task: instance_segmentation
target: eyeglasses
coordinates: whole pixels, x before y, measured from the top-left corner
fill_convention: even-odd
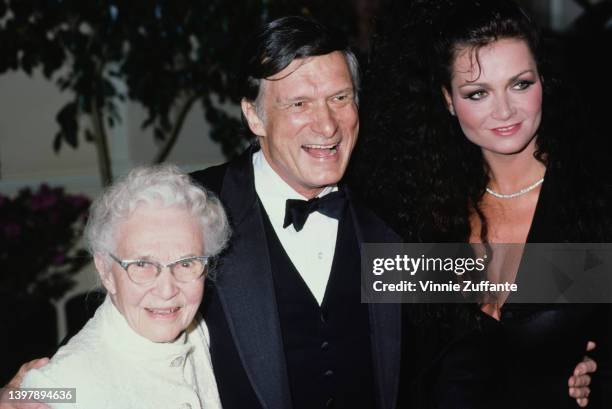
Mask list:
[[[155,261],[147,260],[121,260],[112,254],[108,253],[110,257],[122,267],[126,272],[129,278],[136,284],[147,284],[153,282],[161,274],[162,268],[167,267],[176,280],[182,282],[191,282],[196,280],[204,275],[208,263],[209,257],[205,256],[195,256],[183,258],[165,265],[163,265]]]

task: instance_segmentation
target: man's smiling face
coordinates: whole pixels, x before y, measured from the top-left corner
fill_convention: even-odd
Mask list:
[[[342,52],[337,51],[324,55],[295,60],[282,71],[271,77],[262,81],[259,99],[260,107],[258,115],[253,104],[243,101],[242,107],[251,129],[258,137],[263,154],[277,174],[297,192],[308,198],[314,197],[326,186],[336,184],[344,174],[357,138],[359,123],[353,83],[346,59]]]

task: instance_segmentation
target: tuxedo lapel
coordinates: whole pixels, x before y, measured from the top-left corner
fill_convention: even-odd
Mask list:
[[[369,307],[369,316],[370,320],[373,363],[375,374],[378,408],[383,409],[394,409],[396,406],[399,384],[401,345],[401,304],[393,304],[371,303]],[[400,238],[381,222],[371,211],[360,205],[358,201],[353,198],[349,189],[344,186],[342,188],[345,192],[349,201],[349,210],[353,218],[358,244],[369,243],[401,242]]]
[[[291,402],[279,320],[269,256],[263,223],[261,206],[255,191],[251,149],[249,152],[230,164],[227,170],[220,195],[233,226],[232,238],[218,275],[216,285],[220,301],[226,314],[227,322],[241,360],[255,392],[265,409],[290,408]]]

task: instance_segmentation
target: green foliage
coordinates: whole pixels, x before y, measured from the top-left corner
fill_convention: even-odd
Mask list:
[[[240,68],[243,44],[254,28],[264,20],[286,14],[310,14],[336,26],[351,30],[352,8],[350,1],[214,0],[158,0],[144,1],[122,0],[0,0],[0,42],[3,46],[3,57],[0,61],[0,74],[12,70],[22,70],[29,74],[39,67],[47,78],[55,80],[60,89],[70,91],[75,97],[59,110],[56,118],[60,128],[53,143],[56,152],[64,143],[77,148],[81,132],[88,139],[98,143],[102,161],[107,155],[105,127],[112,126],[120,120],[116,105],[118,100],[130,99],[143,105],[148,114],[142,128],[152,128],[155,138],[171,146],[180,132],[185,115],[197,100],[203,106],[212,128],[211,137],[219,143],[227,157],[236,154],[242,147],[240,120],[228,115],[212,102],[213,94],[221,102],[239,103],[239,92],[236,88],[235,72]],[[80,130],[78,119],[79,114],[92,115],[92,129]],[[127,96],[118,88],[116,78],[127,85]],[[162,161],[170,149],[166,149],[155,161]],[[108,184],[110,174],[102,176]]]

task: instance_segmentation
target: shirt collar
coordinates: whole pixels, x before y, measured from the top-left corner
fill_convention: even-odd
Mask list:
[[[297,199],[306,200],[306,198],[297,192],[278,175],[270,165],[261,150],[253,154],[252,162],[253,162],[255,185],[255,189],[273,225],[283,224],[286,202],[287,199]],[[325,187],[319,194],[318,197],[322,197],[338,189],[337,185]]]

